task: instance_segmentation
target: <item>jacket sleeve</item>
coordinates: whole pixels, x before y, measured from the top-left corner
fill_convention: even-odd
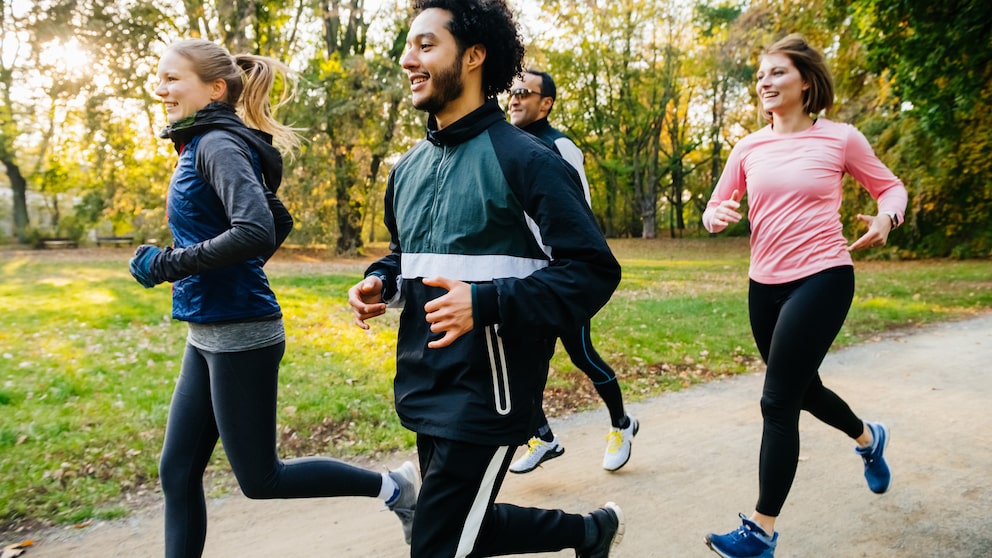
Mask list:
[[[223,205],[230,227],[217,236],[187,247],[164,251],[159,276],[168,281],[174,281],[209,270],[216,269],[257,257],[269,258],[281,242],[277,237],[275,220],[265,188],[255,173],[247,144],[226,133],[210,132],[200,140],[196,155],[196,168],[200,175],[213,189]],[[287,212],[281,216],[281,227],[286,228]],[[285,209],[279,201],[277,208]]]
[[[394,180],[394,171],[391,171],[387,182],[387,186],[384,198],[384,222],[390,235],[390,253],[370,265],[365,272],[366,277],[373,275],[379,276],[383,284],[382,299],[386,302],[396,306],[400,301],[401,261],[402,251],[399,240],[397,226],[393,206]]]
[[[275,236],[275,247],[267,254],[263,257],[267,261],[271,258],[292,231],[294,226],[294,221],[291,214],[276,194],[268,188],[264,188],[263,190],[271,213],[273,217]]]
[[[574,142],[567,138],[561,138],[555,141],[555,145],[563,159],[571,166],[575,169],[579,176],[587,204],[591,205],[591,193],[587,177],[584,170],[584,156],[582,152]]]
[[[584,198],[582,186],[565,161],[550,150],[532,149],[518,141],[496,142],[496,149],[519,150],[515,153],[498,153],[506,180],[523,205],[527,214],[538,226],[542,242],[550,248],[551,260],[548,266],[522,278],[505,278],[495,280],[492,285],[478,285],[475,294],[484,324],[498,319],[502,331],[537,331],[557,336],[570,332],[593,316],[607,303],[620,281],[621,270],[594,218]],[[488,308],[496,308],[499,316],[494,316]]]

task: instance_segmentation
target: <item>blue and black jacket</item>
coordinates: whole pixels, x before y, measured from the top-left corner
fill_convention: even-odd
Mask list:
[[[534,137],[508,123],[495,101],[491,101],[441,131],[431,118],[426,138],[404,155],[391,171],[385,198],[385,221],[391,235],[391,253],[369,267],[365,274],[383,277],[386,301],[402,301],[396,358],[395,402],[402,424],[418,433],[491,446],[522,444],[532,434],[557,337],[591,318],[607,302],[620,281],[620,268],[587,206],[575,171]],[[443,336],[430,331],[423,304],[445,293],[443,289],[425,286],[421,280],[436,275],[473,284],[474,329],[443,349],[429,349],[426,344]]]
[[[546,117],[537,120],[526,126],[522,127],[522,129],[537,137],[550,148],[560,155],[561,154],[556,144],[557,140],[569,139],[567,135],[551,126]]]
[[[173,282],[173,318],[202,324],[273,319],[281,316],[281,310],[262,267],[292,230],[292,218],[276,195],[282,176],[282,156],[272,145],[270,135],[247,127],[230,106],[224,103],[212,103],[189,118],[171,125],[161,134],[174,142],[179,158],[168,189],[167,214],[174,244],[158,255],[152,265],[152,273],[157,280]]]

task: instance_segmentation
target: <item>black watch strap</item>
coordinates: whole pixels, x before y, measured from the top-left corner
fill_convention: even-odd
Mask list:
[[[889,217],[892,230],[896,228],[901,224],[898,213],[894,212],[887,212],[884,214]]]

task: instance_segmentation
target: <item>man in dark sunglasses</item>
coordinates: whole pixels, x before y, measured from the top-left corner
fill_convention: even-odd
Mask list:
[[[590,322],[588,321],[568,335],[561,337],[562,344],[574,364],[588,376],[609,410],[611,425],[607,438],[608,442],[602,465],[608,471],[616,471],[625,465],[630,458],[632,441],[639,428],[638,420],[625,413],[621,391],[614,371],[600,356],[591,344]],[[535,136],[563,158],[578,173],[587,203],[591,202],[590,190],[583,166],[583,154],[571,139],[550,125],[548,118],[556,98],[556,86],[551,76],[545,72],[528,69],[515,79],[511,87],[508,108],[510,123]],[[552,431],[542,410],[538,427],[529,442],[526,452],[510,466],[509,471],[520,474],[531,472],[544,462],[564,454],[564,449],[560,441]]]

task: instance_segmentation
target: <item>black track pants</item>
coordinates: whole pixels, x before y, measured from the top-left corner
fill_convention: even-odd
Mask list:
[[[505,446],[483,446],[418,434],[417,443],[423,481],[414,521],[411,558],[457,558],[507,555],[512,554],[553,552],[582,545],[585,534],[584,516],[557,511],[494,503],[512,458],[513,448]]]

